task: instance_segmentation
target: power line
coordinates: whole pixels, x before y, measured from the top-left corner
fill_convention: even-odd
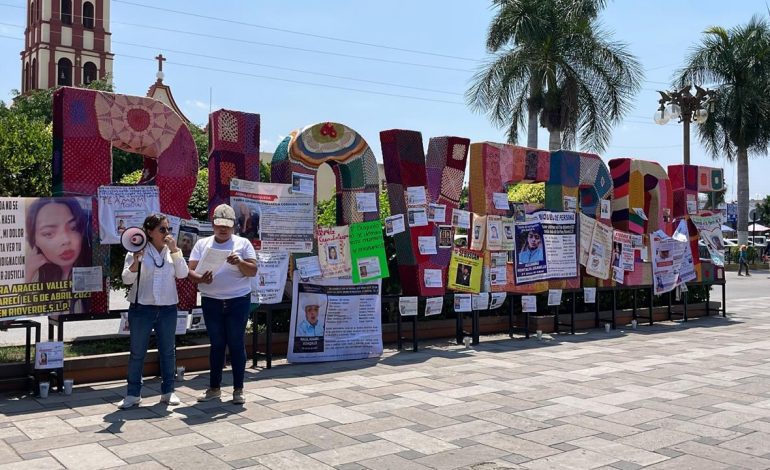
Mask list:
[[[340,42],[396,51],[427,55],[452,59],[474,62],[479,60],[470,58],[428,51],[397,47],[342,38],[273,27],[263,25],[207,15],[198,14],[189,12],[154,6],[123,0],[113,0],[114,3],[121,3],[159,11],[163,11],[192,17],[223,22],[233,24],[303,36],[323,39]]]
[[[443,94],[457,96],[463,96],[462,93],[434,89],[381,81],[371,80],[353,77],[330,74],[314,71],[279,66],[219,56],[214,56],[187,51],[170,49],[163,47],[153,46],[122,41],[112,41],[113,43],[154,50],[158,50],[197,57],[228,62],[275,69],[297,73],[312,74],[312,75],[379,85]],[[23,29],[23,27],[15,24],[0,22],[1,25]],[[73,34],[73,37],[82,37],[82,35]]]

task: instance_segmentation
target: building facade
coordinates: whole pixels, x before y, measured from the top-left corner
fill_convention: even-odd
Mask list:
[[[21,89],[23,93],[38,89],[45,89],[57,86],[72,86],[87,85],[92,81],[112,74],[113,56],[111,52],[110,13],[110,0],[27,0],[27,22],[25,32],[25,46],[21,54]]]

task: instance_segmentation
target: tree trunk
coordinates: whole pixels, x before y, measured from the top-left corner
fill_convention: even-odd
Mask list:
[[[561,133],[555,129],[550,131],[549,138],[549,151],[558,151],[561,147]]]
[[[737,222],[738,244],[747,244],[748,236],[748,227],[749,185],[748,162],[748,153],[746,148],[739,148],[737,151],[737,178],[738,182],[737,193]]]
[[[528,126],[527,143],[527,147],[535,149],[538,148],[538,109],[529,109],[528,116]]]

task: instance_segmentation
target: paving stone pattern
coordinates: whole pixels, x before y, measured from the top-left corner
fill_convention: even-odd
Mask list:
[[[207,375],[190,376],[177,386],[183,405],[170,408],[159,405],[159,379],[147,380],[142,406],[122,412],[115,407],[124,392],[124,382],[77,387],[72,397],[53,395],[46,400],[15,396],[0,397],[0,469],[197,468],[310,469],[553,469],[673,469],[770,468],[770,297],[730,300],[730,317],[692,320],[686,324],[668,322],[608,333],[598,329],[575,335],[548,335],[542,340],[488,336],[470,350],[447,341],[427,345],[417,353],[388,350],[380,359],[298,365],[278,361],[271,370],[248,370],[245,406],[231,405],[227,387],[222,400],[197,405],[193,399],[207,384]]]

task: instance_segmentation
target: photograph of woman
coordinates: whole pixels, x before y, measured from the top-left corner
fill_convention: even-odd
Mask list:
[[[128,368],[127,393],[118,408],[125,409],[138,405],[141,401],[143,366],[153,328],[156,334],[161,376],[161,403],[174,406],[180,404],[180,400],[174,392],[176,367],[175,356],[175,337],[178,297],[175,279],[185,279],[188,275],[188,267],[171,232],[168,219],[163,214],[152,214],[145,219],[142,226],[148,241],[144,249],[136,253],[127,253],[125,258],[122,279],[124,284],[131,285],[128,296],[131,305],[128,314],[128,323],[130,323],[130,352]]]
[[[42,282],[70,280],[73,267],[91,266],[90,225],[90,215],[81,206],[76,198],[39,198],[27,208],[26,219],[26,231],[28,244],[25,262],[25,282]]]

